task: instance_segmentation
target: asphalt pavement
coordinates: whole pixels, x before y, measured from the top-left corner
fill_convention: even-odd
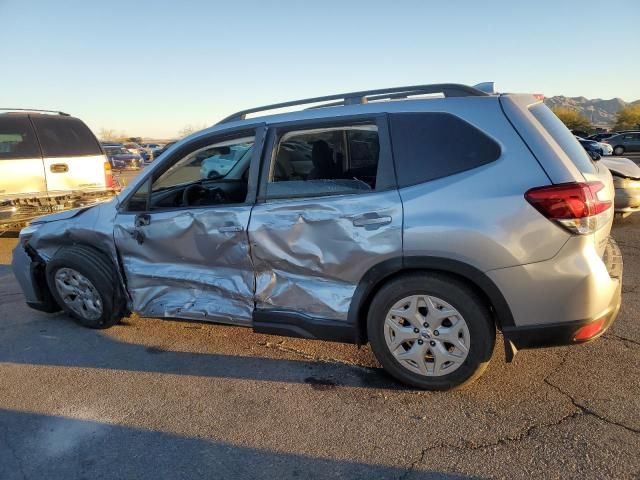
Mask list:
[[[369,348],[256,334],[245,328],[132,317],[105,332],[82,328],[63,314],[44,314],[28,308],[10,269],[10,252],[17,239],[0,239],[0,479],[150,478],[353,479],[416,479],[485,477],[508,478],[638,478],[640,474],[640,327],[640,213],[619,222],[613,232],[622,249],[625,263],[623,301],[620,317],[603,338],[587,345],[519,352],[513,364],[505,364],[500,340],[486,374],[465,390],[440,393],[421,392],[400,386],[380,370]]]

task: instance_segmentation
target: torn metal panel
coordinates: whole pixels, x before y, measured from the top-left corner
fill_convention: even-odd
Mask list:
[[[126,213],[118,215],[114,231],[114,236],[121,258],[134,311],[146,316],[186,318],[238,324],[250,323],[253,307],[254,276],[246,230],[251,209],[249,205],[211,208],[195,208],[186,210],[166,211],[149,214],[148,224],[140,227],[135,226],[135,215]]]
[[[346,320],[352,296],[358,283],[369,268],[385,259],[402,256],[402,209],[398,191],[392,190],[369,194],[334,196],[305,199],[274,201],[256,205],[252,213],[249,234],[256,273],[256,308],[284,308],[319,317]]]

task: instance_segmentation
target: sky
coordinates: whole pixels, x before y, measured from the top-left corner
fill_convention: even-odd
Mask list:
[[[92,0],[0,0],[0,107],[57,109],[68,112],[84,120],[95,133],[107,128],[133,136],[171,138],[187,125],[205,127],[240,109],[294,99],[374,88],[446,82],[472,84],[494,80],[499,91],[604,98],[640,99],[640,0],[520,1],[408,1],[344,0],[286,1]]]

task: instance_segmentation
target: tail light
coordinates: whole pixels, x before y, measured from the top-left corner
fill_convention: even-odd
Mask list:
[[[609,144],[609,140],[607,139],[603,139],[599,141],[602,143],[604,143]]]
[[[113,178],[112,169],[110,162],[106,161],[104,163],[104,168],[105,184],[107,188],[113,188],[114,186]]]
[[[574,234],[589,234],[595,232],[609,221],[612,213],[610,200],[599,200],[597,193],[604,189],[604,184],[598,181],[592,182],[582,182],[570,183],[534,188],[525,193],[526,200],[544,216],[556,222]]]
[[[607,319],[606,316],[602,318],[598,319],[591,323],[587,325],[580,328],[575,334],[573,340],[577,342],[586,341],[592,338],[602,331],[604,326]]]
[[[545,97],[545,95],[541,93],[532,93],[533,97],[540,101],[544,101]]]

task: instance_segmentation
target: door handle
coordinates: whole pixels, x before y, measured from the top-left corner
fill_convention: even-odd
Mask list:
[[[227,225],[225,226],[219,227],[218,230],[221,233],[234,233],[241,232],[245,229],[240,225]]]
[[[352,222],[355,227],[367,227],[378,228],[382,226],[390,224],[392,221],[392,216],[381,216],[375,213],[371,213],[369,214],[365,214],[354,218]]]
[[[63,163],[58,163],[54,164],[50,164],[50,171],[53,173],[64,173],[68,172],[69,169],[67,164]]]

